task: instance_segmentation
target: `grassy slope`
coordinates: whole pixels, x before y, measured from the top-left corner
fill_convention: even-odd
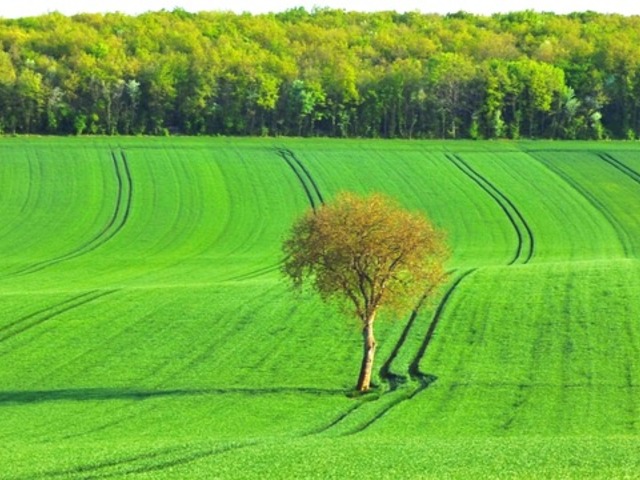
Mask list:
[[[6,447],[0,455],[8,478],[109,478],[128,474],[141,477],[232,476],[344,476],[370,469],[381,477],[490,475],[600,477],[631,475],[640,468],[638,370],[634,362],[640,355],[638,233],[640,222],[630,206],[640,203],[638,149],[631,144],[537,144],[201,139],[38,140],[9,138],[0,144],[0,211],[6,220],[0,228],[0,383],[0,436]],[[296,214],[343,189],[388,192],[409,207],[422,209],[450,232],[452,283],[410,323],[409,316],[379,322],[379,363],[405,382],[373,402],[345,397],[355,377],[360,349],[356,323],[306,293],[298,298],[278,279],[279,239]],[[439,302],[447,294],[433,339],[425,350],[425,338]],[[384,372],[377,380],[385,392],[392,377]],[[438,378],[424,390],[419,378]]]

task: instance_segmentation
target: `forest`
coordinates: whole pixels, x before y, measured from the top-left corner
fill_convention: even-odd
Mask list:
[[[296,8],[281,13],[258,15],[217,12],[190,13],[181,9],[165,10],[133,16],[118,13],[66,16],[55,12],[43,16],[0,20],[0,132],[6,134],[113,135],[199,135],[308,136],[381,138],[464,138],[635,139],[640,137],[640,17],[583,12],[565,15],[529,11],[481,16],[461,12],[448,15],[385,12],[362,13],[322,8]]]

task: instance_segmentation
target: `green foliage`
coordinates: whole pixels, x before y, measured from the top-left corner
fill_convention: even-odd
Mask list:
[[[382,478],[633,478],[639,470],[640,436],[638,386],[640,255],[640,225],[634,205],[640,204],[638,144],[627,142],[467,142],[193,138],[16,138],[0,140],[0,384],[0,426],[5,448],[0,451],[3,478],[83,478],[87,477],[196,478],[298,478],[356,477],[366,470]],[[293,221],[321,197],[328,202],[344,189],[360,193],[383,192],[408,209],[423,211],[449,233],[451,281],[438,297],[413,314],[408,307],[378,323],[376,394],[352,398],[347,393],[357,372],[361,342],[357,323],[310,292],[294,295],[280,277],[281,243]]]
[[[379,194],[361,197],[350,193],[341,193],[331,203],[310,211],[296,221],[283,245],[285,260],[283,271],[299,288],[304,280],[310,280],[317,291],[325,299],[337,298],[346,303],[364,323],[381,307],[391,305],[406,308],[415,304],[425,291],[432,291],[445,276],[443,267],[446,256],[444,236],[422,215],[406,211],[384,196]]]
[[[299,289],[303,281],[309,281],[324,300],[337,300],[361,320],[365,339],[365,356],[357,388],[361,391],[369,391],[375,351],[374,321],[380,310],[393,306],[396,310],[410,308],[418,302],[424,302],[445,279],[444,264],[447,254],[443,233],[436,229],[424,215],[404,210],[392,200],[378,193],[368,196],[361,196],[345,192],[340,194],[330,203],[312,209],[295,222],[283,245],[284,261],[283,272]]]
[[[0,19],[0,109],[0,125],[6,132],[77,134],[79,130],[100,134],[196,134],[416,138],[610,138],[631,139],[640,136],[640,25],[637,17],[583,14],[561,15],[528,11],[482,17],[461,12],[446,16],[388,12],[366,13],[301,8],[274,15],[238,15],[220,12],[189,14],[182,10],[152,12],[133,17],[117,13],[67,16],[58,13],[18,20]],[[98,116],[81,129],[77,118]]]

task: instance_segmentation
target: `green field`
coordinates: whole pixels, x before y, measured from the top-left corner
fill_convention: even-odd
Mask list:
[[[639,478],[640,465],[640,145],[634,143],[454,142],[191,138],[22,138],[0,139],[0,441],[0,479],[207,478]],[[281,240],[297,215],[344,190],[388,193],[408,208],[422,210],[448,232],[450,282],[419,313],[383,314],[377,323],[378,351],[374,394],[351,396],[359,368],[361,343],[357,322],[308,292],[294,293],[279,274]]]

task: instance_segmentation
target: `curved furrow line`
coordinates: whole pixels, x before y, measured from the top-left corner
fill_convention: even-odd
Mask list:
[[[408,376],[417,386],[405,391],[387,404],[372,417],[347,433],[349,435],[360,433],[375,423],[390,411],[400,404],[413,398],[437,380],[436,375],[426,374],[420,370],[420,364],[431,342],[448,303],[450,299],[463,280],[478,270],[474,268],[464,272],[452,283],[443,296],[435,311],[431,322],[419,349],[408,368]],[[534,254],[535,242],[533,232],[524,217],[514,203],[489,180],[473,168],[458,155],[447,153],[446,157],[461,171],[472,180],[496,202],[508,218],[516,233],[518,241],[514,257],[507,265],[512,265],[518,263],[525,264],[529,263]],[[383,396],[396,390],[407,381],[407,377],[391,373],[391,366],[405,342],[425,299],[426,294],[413,312],[390,356],[380,370],[380,375],[389,385],[389,391]]]
[[[73,259],[93,251],[103,245],[117,234],[123,228],[129,217],[131,207],[133,191],[133,183],[130,171],[126,157],[123,151],[120,152],[121,162],[112,150],[111,154],[118,186],[117,191],[115,208],[109,220],[103,229],[92,238],[72,251],[58,257],[33,264],[16,271],[6,274],[0,278],[28,275],[65,261]]]
[[[452,295],[463,280],[478,269],[473,268],[464,272],[453,282],[441,299],[435,311],[431,322],[419,349],[408,368],[407,375],[399,375],[391,371],[391,366],[405,343],[428,293],[423,296],[412,313],[392,352],[380,369],[380,376],[389,385],[389,389],[383,397],[397,390],[406,383],[409,378],[418,385],[399,394],[372,417],[348,432],[347,435],[356,434],[365,430],[401,403],[414,397],[437,380],[437,376],[424,373],[420,370],[419,365],[433,337],[448,302]],[[518,243],[515,256],[508,264],[511,265],[517,262],[528,263],[533,255],[534,242],[532,232],[524,218],[512,202],[490,182],[471,167],[460,156],[447,154],[447,158],[459,169],[476,183],[489,195],[493,198],[507,216],[515,231],[518,239]],[[529,240],[528,252],[524,253],[525,245],[524,234],[518,220],[522,223]],[[332,425],[326,428],[325,431],[343,420],[357,409],[353,409]]]
[[[535,243],[533,233],[523,216],[513,202],[490,181],[474,169],[458,155],[446,154],[447,158],[460,170],[496,201],[511,223],[516,233],[518,240],[515,256],[507,265],[512,265],[518,262],[525,264],[529,262],[533,256]],[[376,415],[351,433],[357,433],[361,432],[373,424],[402,402],[413,398],[432,384],[437,380],[437,376],[420,371],[420,364],[431,342],[448,303],[456,290],[463,281],[478,269],[474,268],[461,273],[443,295],[435,311],[429,327],[419,348],[408,369],[408,376],[418,385],[412,391],[408,391],[405,395],[394,400]],[[418,314],[424,298],[413,313],[397,347],[398,351],[404,342],[404,338]],[[390,366],[397,353],[395,349],[390,358],[381,371],[381,375],[389,372]],[[525,233],[528,241],[528,247],[525,253]],[[401,380],[406,381],[406,377],[394,375]],[[388,380],[399,382],[396,378]]]
[[[66,305],[81,298],[91,294],[93,292],[86,292],[82,294],[68,299],[53,305],[48,306],[44,308],[15,320],[7,324],[0,327],[0,334],[5,331],[10,329],[37,316],[44,315],[51,311],[53,309],[65,306]]]
[[[609,154],[607,153],[598,153],[597,155],[603,160],[636,182],[640,184],[640,174],[630,167]]]
[[[456,290],[463,281],[477,270],[477,268],[473,268],[462,273],[451,285],[443,296],[434,313],[431,323],[423,341],[417,353],[409,367],[409,373],[411,377],[419,382],[420,386],[412,395],[412,397],[426,388],[438,378],[420,371],[420,364],[433,338],[433,336],[440,322],[446,307],[450,299]]]
[[[72,251],[68,253],[52,259],[41,261],[5,275],[5,277],[18,276],[24,275],[37,272],[68,259],[80,255],[85,248],[98,240],[110,229],[115,222],[121,207],[123,191],[123,182],[121,170],[114,153],[111,152],[112,159],[114,167],[117,184],[117,192],[115,208],[106,226],[97,234],[92,238]]]
[[[424,304],[433,291],[433,288],[429,288],[419,300],[416,306],[411,313],[410,317],[393,349],[391,353],[379,371],[380,377],[387,382],[390,391],[394,391],[401,385],[407,383],[408,376],[398,374],[391,372],[391,366],[397,357],[401,349],[404,345],[413,326]],[[452,271],[446,273],[445,278],[452,274]]]
[[[120,156],[122,164],[122,171],[124,174],[120,179],[120,193],[118,197],[118,203],[111,221],[103,230],[103,232],[99,235],[81,251],[74,254],[72,258],[91,252],[103,245],[121,231],[127,222],[130,216],[133,194],[133,182],[128,162],[124,151],[120,149]],[[112,151],[114,162],[117,166],[116,156]],[[122,212],[121,218],[117,220],[121,210]]]
[[[33,313],[15,321],[11,324],[3,328],[3,331],[12,330],[0,337],[0,343],[1,343],[40,325],[62,314],[79,307],[116,292],[118,290],[109,290],[107,291],[93,291],[82,294],[60,303]]]
[[[461,171],[470,178],[488,194],[493,198],[507,216],[515,231],[518,239],[518,243],[514,257],[507,265],[512,265],[516,263],[527,264],[533,256],[535,247],[535,239],[532,230],[522,214],[512,201],[490,181],[471,166],[458,155],[446,154],[446,157]]]
[[[276,271],[282,267],[284,260],[282,260],[275,264],[258,269],[254,270],[221,280],[221,281],[228,282],[240,281],[254,279],[272,272]]]
[[[501,202],[499,197],[493,192],[475,176],[469,171],[463,167],[463,164],[459,163],[457,157],[452,155],[446,154],[446,156],[451,162],[456,167],[479,186],[483,190],[496,202],[505,214],[514,229],[517,236],[517,245],[515,254],[513,258],[509,263],[509,265],[515,264],[521,256],[523,247],[523,236],[514,217],[506,206]]]
[[[348,435],[356,434],[361,432],[368,428],[397,406],[402,403],[413,398],[427,388],[437,380],[437,376],[425,373],[420,370],[420,364],[430,344],[447,305],[450,299],[463,280],[465,279],[478,269],[474,268],[464,272],[455,280],[444,294],[435,311],[428,330],[422,343],[416,355],[413,359],[409,367],[408,372],[411,379],[418,384],[413,390],[406,391],[404,395],[400,396],[386,406],[373,417],[364,423],[348,433]],[[412,317],[417,316],[418,311],[414,310]]]
[[[391,366],[397,357],[400,351],[404,345],[421,309],[433,289],[429,289],[419,300],[392,351],[380,369],[379,373],[381,378],[389,385],[389,389],[381,396],[385,396],[397,390],[408,382],[408,376],[401,375],[391,372]],[[349,435],[357,433],[365,429],[398,404],[414,395],[410,393],[405,393],[385,407],[376,415],[345,434]],[[362,401],[348,409],[327,425],[306,435],[320,434],[327,431],[341,423],[367,402]]]
[[[405,401],[413,397],[412,393],[408,391],[400,393],[399,395],[372,417],[367,420],[361,424],[350,430],[341,435],[348,436],[355,435],[362,432],[368,428],[379,420],[390,411]]]
[[[304,437],[322,434],[335,427],[345,420],[367,402],[361,401],[350,407],[345,411],[340,414],[333,420],[328,424],[317,429],[302,435]]]
[[[93,251],[107,242],[120,232],[129,219],[131,208],[133,193],[133,182],[127,159],[124,152],[121,149],[120,154],[122,165],[122,174],[119,179],[119,189],[118,202],[111,220],[99,235],[85,245],[83,249],[64,259],[67,260]],[[116,154],[112,152],[114,164],[117,165]]]
[[[293,160],[302,170],[304,174],[310,182],[315,192],[317,198],[321,204],[325,203],[324,199],[316,182],[311,174],[304,164],[297,157],[293,151],[289,149],[284,149]]]
[[[24,185],[26,185],[26,190],[19,208],[19,215],[12,218],[4,218],[2,226],[0,229],[0,240],[11,234],[17,224],[28,215],[28,208],[32,195],[34,186],[33,175],[34,177],[33,168],[33,159],[28,158],[26,172],[28,176]],[[9,178],[13,177],[13,174],[6,177]]]
[[[150,452],[119,459],[107,460],[94,464],[84,465],[80,465],[76,467],[63,470],[55,470],[43,473],[43,476],[52,478],[61,477],[67,477],[77,475],[90,475],[105,469],[116,467],[130,463],[138,462],[148,460],[179,451],[181,447],[173,447]],[[97,478],[92,476],[86,476],[82,478]]]
[[[606,207],[600,200],[587,189],[574,180],[571,176],[554,166],[546,160],[530,153],[530,155],[537,160],[548,169],[562,179],[571,187],[575,190],[593,206],[597,211],[601,213],[613,228],[617,235],[624,252],[625,258],[631,258],[631,242],[626,231],[621,223]]]
[[[225,447],[211,448],[191,453],[187,452],[181,456],[160,461],[154,464],[130,468],[124,471],[99,474],[85,478],[97,479],[114,478],[114,477],[121,478],[128,475],[145,474],[152,472],[156,472],[174,468],[207,458],[223,454],[232,451],[252,447],[260,444],[256,441],[245,442],[247,443],[223,446]],[[159,454],[151,458],[160,458]]]
[[[418,307],[412,311],[408,321],[403,330],[391,353],[380,369],[379,374],[382,379],[389,385],[389,391],[391,392],[395,391],[398,387],[406,383],[408,379],[407,376],[401,375],[391,372],[391,366],[397,357],[401,349],[404,345],[413,326],[418,315],[419,307]]]
[[[316,204],[310,189],[304,179],[303,174],[299,172],[294,163],[289,157],[288,151],[284,149],[276,149],[277,153],[287,164],[297,177],[304,190],[306,196],[308,200],[310,205],[315,212],[316,209]]]

